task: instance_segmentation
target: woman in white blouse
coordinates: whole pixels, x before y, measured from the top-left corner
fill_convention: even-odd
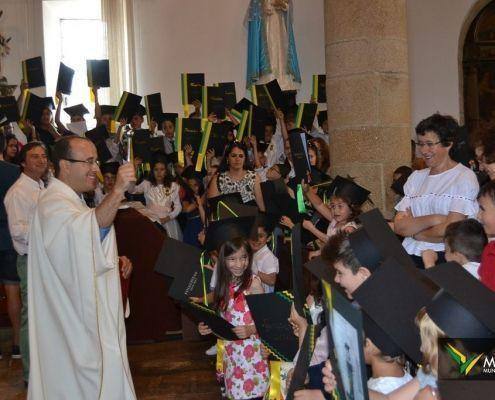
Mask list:
[[[129,190],[130,193],[135,194],[143,193],[146,201],[146,207],[154,219],[160,222],[166,231],[168,236],[177,240],[182,240],[182,233],[176,218],[180,213],[182,208],[179,195],[179,188],[178,184],[174,182],[172,176],[167,169],[165,160],[159,159],[151,164],[151,174],[147,180],[143,180],[140,184]]]
[[[456,142],[456,136],[459,126],[453,117],[435,114],[420,122],[416,128],[417,140],[416,145],[425,161],[427,168],[413,172],[408,179],[404,187],[404,197],[396,206],[397,214],[394,220],[394,229],[396,233],[404,237],[403,246],[412,257],[418,267],[424,268],[422,254],[425,250],[432,250],[437,252],[439,261],[444,261],[444,248],[443,239],[446,226],[453,222],[476,216],[478,208],[476,198],[479,188],[476,176],[470,169],[455,161],[451,158],[450,153]]]

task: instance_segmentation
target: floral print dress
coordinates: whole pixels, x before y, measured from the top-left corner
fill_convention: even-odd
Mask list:
[[[268,389],[269,381],[269,370],[267,361],[262,358],[261,351],[261,342],[258,335],[254,335],[246,339],[233,341],[225,341],[223,360],[223,365],[226,393],[229,399],[241,400],[262,397]],[[247,325],[254,324],[246,301],[244,292],[240,294],[234,299],[234,294],[237,288],[232,285],[229,288],[229,301],[226,311],[222,313],[222,317],[235,326]]]

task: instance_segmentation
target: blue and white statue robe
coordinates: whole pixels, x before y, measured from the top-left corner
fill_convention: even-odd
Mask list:
[[[301,80],[292,24],[292,12],[293,6],[291,0],[251,0],[247,16],[248,34],[248,59],[246,83],[247,88],[254,84],[261,84],[266,83],[276,78],[283,90],[295,90],[299,88]]]

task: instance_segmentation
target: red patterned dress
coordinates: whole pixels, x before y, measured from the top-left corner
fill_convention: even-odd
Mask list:
[[[225,346],[223,356],[223,365],[226,393],[229,399],[241,400],[254,398],[263,396],[267,390],[269,385],[269,370],[267,361],[262,358],[261,351],[261,342],[258,335],[254,335],[246,339],[233,341],[225,341]],[[245,297],[245,292],[241,293],[234,299],[234,293],[239,288],[232,285],[229,288],[229,300],[226,311],[222,313],[222,317],[234,326],[249,325],[254,324]]]

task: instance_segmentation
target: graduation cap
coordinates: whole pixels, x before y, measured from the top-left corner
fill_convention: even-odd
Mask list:
[[[154,271],[160,274],[174,278],[180,276],[186,269],[190,269],[194,271],[199,271],[201,267],[200,260],[202,251],[196,247],[175,239],[168,237],[164,240],[158,257],[155,263]]]
[[[150,162],[152,154],[150,146],[151,144],[151,132],[146,129],[139,129],[134,132],[132,143],[133,148],[134,156],[141,158],[145,162]],[[158,151],[164,151],[164,143],[160,149],[160,140],[163,141],[165,137],[161,136],[163,137],[158,137],[159,141],[153,144],[156,146],[158,144]]]
[[[396,357],[401,355],[405,353],[383,329],[377,324],[374,321],[366,312],[363,312],[363,328],[366,337],[370,339],[377,348],[381,351],[382,355],[392,357]]]
[[[105,163],[101,164],[100,169],[100,170],[103,176],[104,175],[108,173],[113,175],[117,175],[118,170],[120,166],[121,165],[117,162],[107,162],[109,163]]]
[[[214,197],[207,199],[209,209],[214,216],[214,219],[218,219],[218,206],[220,202],[227,202],[230,204],[236,203],[237,204],[244,204],[241,195],[238,191],[234,193],[224,194]]]
[[[371,192],[349,179],[344,178],[340,176],[336,176],[329,189],[330,194],[336,196],[345,198],[353,204],[358,205],[363,205],[368,199]]]
[[[298,107],[296,115],[296,119],[295,124],[297,128],[303,128],[307,130],[307,131],[311,131],[313,126],[314,121],[316,116],[317,110],[318,105],[313,103],[301,103]]]
[[[311,174],[311,167],[309,162],[309,158],[307,153],[307,149],[306,134],[302,129],[297,128],[289,131],[289,142],[291,151],[293,167],[296,175],[295,179],[297,183],[300,183],[303,179],[307,181],[309,172]]]
[[[218,119],[224,119],[226,116],[225,111],[224,92],[222,88],[218,86],[203,86],[202,91],[202,114],[205,118],[209,116],[209,114],[214,113]]]
[[[216,156],[222,156],[224,152],[225,147],[228,142],[228,133],[231,127],[225,123],[223,123],[228,121],[225,121],[221,123],[212,123],[207,147],[209,149],[213,148]]]
[[[369,236],[364,228],[359,228],[348,235],[349,242],[354,254],[362,266],[367,268],[372,273],[376,271],[384,259],[383,254],[379,250],[374,241]]]
[[[308,261],[304,266],[307,269],[316,277],[320,279],[324,279],[326,281],[330,283],[334,281],[335,273],[335,269],[333,268],[319,256]]]
[[[115,121],[119,121],[121,118],[125,118],[129,121],[135,114],[137,109],[139,109],[143,116],[145,112],[144,107],[140,106],[140,104],[142,97],[129,92],[124,91],[120,99],[113,118]],[[141,107],[141,109],[138,108]]]
[[[28,87],[31,88],[41,87],[45,86],[45,79],[42,58],[41,56],[32,58],[22,61],[23,77],[24,81],[28,82]]]
[[[110,87],[110,82],[109,61],[107,58],[102,60],[87,60],[87,78],[89,87]]]
[[[39,122],[44,109],[46,108],[53,109],[54,107],[53,99],[51,97],[43,98],[38,96],[31,92],[28,92],[24,104],[21,119],[24,120],[28,119],[35,122]]]
[[[248,128],[248,135],[255,135],[258,142],[264,141],[265,127],[267,121],[269,117],[269,112],[265,109],[259,106],[253,105],[250,109]]]
[[[250,111],[250,107],[256,105],[248,99],[247,98],[243,98],[243,99],[236,104],[235,103],[234,109],[240,112],[243,111]]]
[[[418,328],[415,323],[415,317],[419,310],[429,302],[435,293],[435,289],[418,269],[402,265],[389,256],[380,267],[353,292],[353,297],[373,321],[385,332],[387,337],[375,338],[376,343],[371,336],[370,339],[379,347],[379,342],[390,339],[395,343],[416,363],[420,363],[422,359],[420,348],[421,342]]]
[[[75,70],[65,65],[64,63],[60,62],[59,71],[57,81],[56,92],[60,91],[62,93],[67,95],[71,94],[72,83],[75,72]]]
[[[288,91],[283,91],[284,104],[284,108],[283,109],[284,113],[295,108],[297,108],[297,100],[296,102],[297,91],[295,90],[286,90]]]
[[[312,92],[312,96],[317,102],[318,103],[326,103],[327,99],[326,98],[326,75],[322,74],[324,75],[313,75]]]
[[[253,228],[255,225],[255,217],[233,217],[211,222],[207,227],[205,244],[206,250],[210,252],[215,250],[219,250],[223,243],[229,240],[240,237],[246,238],[246,239],[251,237],[253,233]]]
[[[319,126],[322,127],[323,123],[328,120],[327,114],[327,110],[323,110],[318,112],[317,117]]]
[[[439,265],[429,269],[424,273],[441,288],[426,308],[428,314],[433,321],[451,338],[475,339],[486,338],[495,338],[495,293],[490,290],[457,263],[450,262]]]
[[[148,125],[153,120],[158,123],[163,113],[162,104],[161,93],[155,93],[153,94],[144,96],[145,104],[145,109],[148,120]]]
[[[284,215],[289,217],[295,223],[302,221],[302,216],[298,210],[297,200],[292,198],[288,193],[283,179],[278,179],[280,180],[261,182],[260,185],[264,202],[266,209],[266,213],[272,217],[277,221]]]
[[[221,317],[213,310],[205,305],[196,303],[189,302],[187,303],[183,303],[183,307],[185,307],[194,318],[199,322],[203,322],[211,329],[213,334],[221,339],[229,341],[234,341],[239,339],[232,330],[234,326]]]
[[[91,140],[94,144],[97,150],[99,160],[103,163],[107,161],[113,157],[109,150],[106,144],[106,140],[109,136],[105,125],[101,125],[85,133],[85,136]]]
[[[224,201],[222,200],[218,202],[217,209],[218,213],[217,218],[221,220],[222,219],[230,218],[235,217],[255,217],[259,215],[259,211],[257,206],[252,206],[244,204],[238,204],[237,199],[233,200],[228,200],[228,199]]]
[[[273,108],[282,109],[287,105],[286,100],[278,82],[277,79],[275,79],[265,84],[265,87],[271,102]]]
[[[390,256],[394,257],[396,261],[403,265],[415,268],[415,264],[409,255],[405,250],[400,241],[390,227],[378,208],[376,208],[360,215],[358,219],[362,225],[362,229],[366,232],[367,236],[372,242],[384,259]]]
[[[116,108],[117,108],[116,106],[108,105],[101,105],[100,107],[101,115],[110,115],[113,117],[115,113]]]
[[[290,316],[291,308],[293,301],[293,295],[289,292],[280,292],[251,295],[246,296],[246,300],[252,317],[256,326],[257,331],[263,344],[267,347],[270,353],[270,359],[289,362],[292,362],[298,350],[298,338],[293,334],[293,330],[288,320]]]
[[[64,110],[70,117],[81,116],[79,117],[84,117],[84,115],[89,113],[89,112],[86,107],[82,104],[77,104],[79,105],[76,105],[64,108]]]
[[[272,100],[266,88],[266,85],[262,84],[255,84],[251,86],[251,98],[253,103],[262,108],[268,111],[274,108]]]
[[[235,82],[222,82],[217,85],[221,88],[223,96],[225,107],[230,109],[235,107],[236,103],[237,103],[236,92]]]
[[[19,111],[18,107],[17,102],[14,96],[6,96],[4,97],[0,97],[0,113],[6,117],[6,121],[3,122],[15,122],[19,121],[20,117]]]
[[[202,99],[202,88],[205,84],[205,73],[182,73],[181,75],[182,105],[191,104],[196,100],[201,101]]]
[[[179,117],[178,113],[163,113],[158,117],[157,122],[160,128],[161,124],[165,121],[168,121],[174,124],[174,127],[176,123],[176,119]]]

